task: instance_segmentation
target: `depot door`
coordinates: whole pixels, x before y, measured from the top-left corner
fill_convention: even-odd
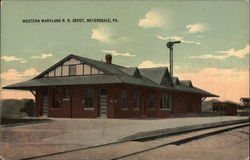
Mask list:
[[[42,112],[43,110],[42,115],[46,117],[48,116],[48,108],[49,102],[48,89],[46,89],[48,88],[44,89],[43,94],[43,108]]]
[[[100,89],[100,97],[99,95],[100,99],[100,117],[106,117],[107,115],[107,89]]]

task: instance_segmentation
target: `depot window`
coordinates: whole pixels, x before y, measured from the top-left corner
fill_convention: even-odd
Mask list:
[[[64,88],[63,91],[63,99],[66,100],[70,99],[70,89],[68,88]]]
[[[148,108],[151,109],[155,109],[156,101],[156,99],[155,101],[156,97],[155,94],[151,93],[148,97]]]
[[[128,108],[128,98],[127,91],[122,91],[121,97],[121,101],[122,109],[127,110]]]
[[[138,110],[140,105],[140,94],[137,92],[132,95],[132,100],[133,108],[136,110]]]
[[[57,94],[58,96],[57,91],[55,88],[52,92],[52,107],[55,108],[59,108],[59,100]]]
[[[87,109],[93,109],[94,107],[93,103],[94,101],[94,89],[92,88],[85,88],[84,93],[84,108]]]
[[[172,96],[171,95],[166,93],[162,93],[161,96],[161,109],[167,109],[165,110],[170,109],[172,108]]]

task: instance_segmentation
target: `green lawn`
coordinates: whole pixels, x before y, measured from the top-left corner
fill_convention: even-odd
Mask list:
[[[37,119],[29,118],[31,119],[27,118],[11,118],[1,117],[1,125],[17,124],[22,123],[28,123],[26,124],[36,122],[42,122],[46,120],[47,119]]]

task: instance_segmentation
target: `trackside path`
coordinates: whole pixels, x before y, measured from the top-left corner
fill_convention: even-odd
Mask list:
[[[133,158],[139,155],[140,156],[145,154],[148,152],[155,152],[160,149],[173,145],[177,146],[182,145],[205,138],[207,138],[210,136],[215,136],[222,133],[245,127],[249,127],[249,123],[242,123],[244,124],[239,124],[222,127],[207,129],[201,131],[197,131],[183,134],[175,136],[173,135],[171,136],[153,140],[146,140],[142,142],[135,141],[131,141],[118,143],[109,144],[91,148],[85,148],[77,150],[51,155],[47,155],[30,158],[27,159],[48,159],[46,160],[60,159],[64,160],[71,159],[100,159],[109,160],[128,159]]]
[[[1,145],[0,150],[0,155],[6,159],[11,160],[50,154],[94,146],[110,143],[113,143],[141,133],[154,133],[155,131],[172,129],[180,127],[193,126],[198,125],[205,126],[212,123],[244,120],[248,120],[248,117],[234,117],[226,116],[224,117],[200,117],[178,118],[156,119],[52,119],[52,122],[35,124],[20,126],[1,128],[1,134],[0,141]]]

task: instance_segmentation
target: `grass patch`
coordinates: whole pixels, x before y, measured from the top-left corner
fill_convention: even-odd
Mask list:
[[[31,123],[38,122],[42,122],[46,120],[49,120],[47,119],[41,119],[25,118],[11,118],[1,117],[1,125],[10,125],[15,124],[28,123],[26,124]]]

